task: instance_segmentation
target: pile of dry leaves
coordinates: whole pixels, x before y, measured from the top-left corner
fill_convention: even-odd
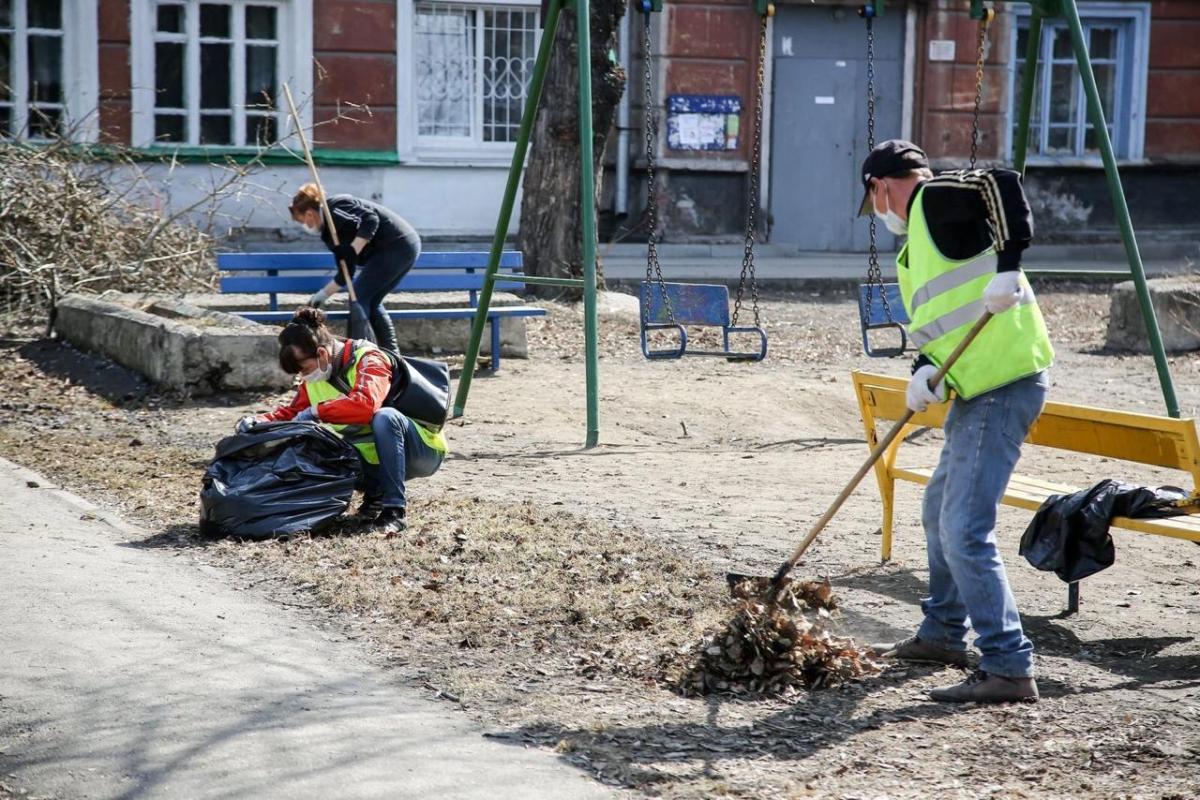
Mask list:
[[[860,648],[850,639],[833,636],[827,625],[836,602],[829,581],[785,584],[778,597],[768,601],[763,580],[750,579],[734,586],[735,614],[727,626],[680,654],[691,666],[673,679],[674,687],[685,695],[692,696],[720,692],[755,695],[788,695],[801,690],[835,686],[851,678],[877,673],[880,669],[869,648]]]

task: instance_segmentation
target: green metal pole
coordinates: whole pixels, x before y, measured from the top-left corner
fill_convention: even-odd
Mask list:
[[[575,0],[579,86],[580,188],[584,293],[584,322],[586,373],[587,430],[585,448],[597,446],[599,434],[598,409],[598,346],[596,280],[595,186],[594,182],[590,31],[590,0]]]
[[[1026,167],[1032,109],[1038,68],[1040,59],[1043,19],[1036,8],[1029,21],[1027,48],[1025,58],[1025,72],[1022,78],[1018,125],[1014,147],[1014,169],[1023,175]]]
[[[544,80],[553,46],[563,0],[550,0],[518,134],[510,166],[507,183],[495,229],[484,283],[478,298],[478,310],[475,316],[455,399],[453,414],[455,418],[462,416],[471,385],[480,348],[501,255],[508,230],[534,121],[539,107]]]
[[[1144,268],[1133,229],[1094,74],[1075,0],[1062,0],[1061,6],[1069,25],[1076,59],[1087,97],[1089,116],[1095,132],[1105,168],[1108,185],[1121,231],[1144,320],[1146,325],[1168,415],[1178,418],[1180,413],[1161,335],[1147,285]]]

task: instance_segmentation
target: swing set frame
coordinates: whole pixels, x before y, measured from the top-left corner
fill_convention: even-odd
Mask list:
[[[1089,120],[1095,131],[1109,191],[1129,264],[1129,273],[1135,284],[1139,304],[1149,340],[1168,416],[1179,418],[1180,412],[1156,314],[1151,300],[1144,268],[1107,126],[1076,0],[987,0],[970,0],[970,17],[981,21],[992,6],[1002,3],[1025,2],[1031,7],[1024,73],[1021,82],[1018,123],[1014,146],[1014,169],[1024,175],[1027,164],[1029,133],[1037,70],[1040,59],[1043,22],[1048,19],[1063,19],[1067,25],[1079,73],[1085,91]],[[872,16],[880,16],[885,12],[886,0],[868,0],[864,7]]]
[[[583,295],[587,418],[585,448],[595,447],[599,438],[598,387],[598,341],[596,275],[595,208],[591,74],[590,69],[590,0],[546,0],[543,4],[543,30],[493,238],[489,259],[453,408],[453,418],[463,417],[487,317],[535,118],[541,103],[542,87],[556,36],[561,9],[570,4],[576,11],[580,158],[580,208],[582,227],[582,279],[505,275],[504,280],[581,289]],[[1087,99],[1089,118],[1095,130],[1109,189],[1152,350],[1168,415],[1179,418],[1178,403],[1117,165],[1075,0],[990,0],[994,3],[1027,2],[1031,8],[1026,64],[1038,65],[1043,21],[1060,17],[1068,23],[1074,52]],[[1036,68],[1027,68],[1022,80],[1018,132],[1014,144],[1014,167],[1020,174],[1025,172]],[[981,20],[988,10],[983,0],[970,0],[970,16]],[[866,5],[876,17],[884,14],[887,0],[867,0]],[[662,0],[645,0],[652,11],[661,11]],[[755,7],[766,10],[768,0],[755,0]]]

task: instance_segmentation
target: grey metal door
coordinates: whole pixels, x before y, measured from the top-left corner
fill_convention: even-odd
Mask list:
[[[856,176],[866,153],[866,24],[847,7],[781,7],[775,17],[769,207],[774,220],[770,240],[814,251],[866,251],[869,239],[866,221],[854,218],[862,188]],[[903,7],[889,5],[888,12],[876,22],[876,139],[900,137],[904,17]],[[880,248],[892,249],[893,238],[880,226]]]

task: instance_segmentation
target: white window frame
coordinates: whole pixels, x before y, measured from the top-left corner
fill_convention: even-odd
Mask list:
[[[397,19],[397,105],[398,113],[397,136],[397,150],[402,163],[465,166],[508,166],[516,143],[502,142],[463,141],[460,137],[422,136],[418,134],[418,114],[414,57],[415,9],[418,0],[398,0]],[[510,7],[538,10],[538,3],[527,0],[423,0],[427,2],[444,2],[451,6],[496,7]],[[478,47],[477,57],[482,58],[482,47]],[[538,40],[542,34],[540,17]]]
[[[92,142],[97,141],[99,129],[97,114],[99,93],[98,74],[98,27],[97,0],[63,0],[62,56],[63,84],[62,125],[75,141]],[[17,138],[27,141],[47,141],[43,139],[30,139],[25,133],[29,118],[27,54],[27,38],[30,30],[26,25],[28,4],[39,0],[12,0],[13,28],[13,45],[10,54],[13,82],[11,88],[12,128],[23,133]]]
[[[1117,52],[1118,76],[1122,65],[1128,65],[1129,71],[1127,104],[1122,102],[1123,87],[1117,86],[1116,115],[1106,121],[1116,129],[1120,126],[1127,129],[1128,151],[1126,155],[1117,154],[1119,163],[1137,163],[1144,160],[1145,128],[1151,18],[1150,3],[1080,2],[1078,6],[1079,15],[1084,24],[1090,21],[1107,19],[1131,24],[1132,29]],[[1010,30],[1009,47],[1008,85],[1010,101],[1007,108],[1005,130],[1006,152],[1010,161],[1014,154],[1013,128],[1016,120],[1020,89],[1016,82],[1017,59],[1017,42],[1020,23],[1028,23],[1031,15],[1030,8],[1023,5],[1012,8],[1015,18]],[[1034,153],[1031,147],[1026,163],[1035,166],[1103,166],[1101,154],[1058,156]],[[1130,110],[1128,117],[1120,116],[1123,105]],[[1083,104],[1088,102],[1082,88],[1078,87]],[[1049,98],[1043,92],[1043,102],[1048,104]],[[1043,70],[1049,67],[1043,61]]]
[[[190,142],[158,142],[154,137],[155,87],[155,44],[157,0],[131,0],[131,63],[133,68],[132,103],[132,144],[136,147],[159,150],[172,150],[197,148],[217,154],[254,152],[259,148],[253,143],[241,146],[198,144],[199,109],[198,104],[199,74],[199,52],[198,13],[189,13],[186,37],[197,45],[188,48],[185,95],[197,97],[197,103],[188,105]],[[312,97],[313,89],[312,32],[313,0],[269,0],[261,4],[279,5],[277,35],[279,56],[278,75],[281,84],[287,81],[297,102],[302,123],[307,128],[311,128],[313,118]],[[277,135],[281,141],[294,129],[280,90]],[[233,128],[235,141],[244,133],[245,114],[242,94],[235,94],[234,112],[243,108],[243,113],[233,113]],[[244,77],[244,58],[235,57],[231,72],[236,87]],[[240,24],[234,24],[230,37],[245,42]],[[198,6],[202,0],[184,0],[185,5]],[[233,0],[231,5],[240,5],[255,0]],[[244,52],[243,48],[234,46],[233,53]],[[244,17],[234,14],[234,21]]]

